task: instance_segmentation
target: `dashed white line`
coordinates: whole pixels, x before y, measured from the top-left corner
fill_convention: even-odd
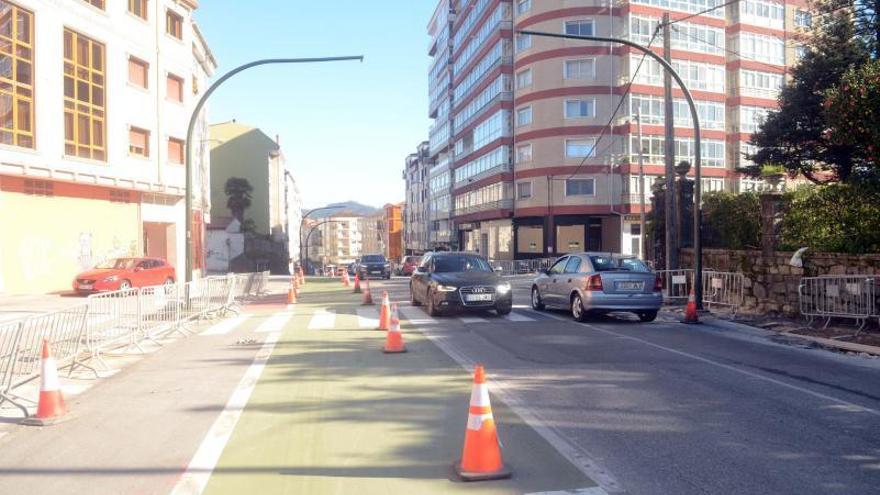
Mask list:
[[[599,487],[590,487],[588,488],[581,488],[577,489],[553,491],[541,492],[534,492],[525,495],[607,495],[606,491]]]
[[[505,319],[514,322],[532,322],[536,321],[535,319],[516,312],[513,312],[506,316],[505,315]]]
[[[480,317],[461,317],[457,319],[462,323],[465,324],[473,324],[486,323],[489,321],[485,319]]]
[[[308,329],[313,330],[330,329],[334,328],[336,315],[336,311],[321,309],[314,313],[308,325]]]
[[[206,336],[224,335],[231,332],[245,321],[252,316],[249,314],[241,314],[241,315],[228,319],[222,321],[210,327],[199,335]]]
[[[267,333],[281,331],[293,315],[293,312],[283,312],[275,314],[259,325],[255,331],[259,333]]]
[[[268,335],[264,343],[227,403],[224,409],[212,425],[199,448],[189,464],[186,471],[172,490],[171,495],[198,495],[203,492],[237,424],[280,336],[280,332],[273,332]]]

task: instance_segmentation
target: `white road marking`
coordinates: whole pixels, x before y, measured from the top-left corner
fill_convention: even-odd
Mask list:
[[[222,321],[210,327],[201,333],[200,335],[205,336],[224,335],[229,333],[236,328],[250,317],[250,314],[241,314],[241,315],[228,319]]]
[[[358,307],[357,309],[358,323],[360,328],[369,329],[377,329],[379,325],[378,309],[374,307]]]
[[[581,488],[577,489],[565,490],[542,492],[534,492],[525,495],[607,495],[606,491],[599,487],[591,487],[589,488]]]
[[[594,460],[592,455],[579,446],[571,443],[565,439],[565,435],[556,428],[543,422],[538,415],[528,404],[509,391],[514,389],[496,378],[488,381],[491,392],[498,397],[516,414],[529,425],[577,469],[594,481],[602,488],[604,492],[596,492],[596,495],[608,493],[618,493],[624,491],[616,480]],[[429,330],[420,329],[424,335],[466,370],[472,374],[475,363],[456,349],[445,336],[435,335]]]
[[[693,354],[657,344],[635,337],[630,336],[601,328],[590,324],[583,324],[589,328],[610,335],[641,343],[645,345],[659,349],[724,369],[793,390],[801,392],[814,397],[844,406],[850,411],[860,411],[875,415],[880,417],[880,411],[857,404],[782,381],[709,359]]]
[[[486,323],[489,321],[484,318],[470,316],[472,317],[462,317],[458,318],[459,321],[464,324],[473,324]]]
[[[293,312],[280,312],[282,313],[277,313],[272,316],[259,325],[255,332],[260,333],[267,333],[281,331],[293,315]]]
[[[332,329],[335,324],[336,312],[320,309],[314,313],[307,328],[313,330],[328,329]]]
[[[199,448],[190,462],[185,472],[172,491],[170,495],[198,495],[203,492],[221,455],[231,436],[240,417],[243,412],[280,336],[280,332],[273,332],[267,336],[264,343],[224,408],[209,430]]]
[[[503,318],[507,320],[514,322],[532,322],[536,321],[535,319],[525,315],[516,312],[512,312]]]
[[[429,316],[420,308],[409,306],[401,306],[399,309],[400,314],[407,320],[414,325],[431,325],[439,323],[435,318]]]

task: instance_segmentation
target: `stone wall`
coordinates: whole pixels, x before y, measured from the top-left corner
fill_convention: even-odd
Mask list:
[[[762,255],[761,251],[745,251],[714,249],[703,249],[703,268],[722,271],[742,272],[744,276],[744,305],[740,311],[744,313],[779,314],[794,316],[798,315],[798,286],[802,277],[853,274],[880,275],[880,254],[863,255],[859,256],[829,253],[812,253],[808,250],[803,257],[803,268],[794,267],[789,264],[794,252],[775,252],[769,255]],[[680,262],[682,268],[693,268],[693,249],[681,249]]]

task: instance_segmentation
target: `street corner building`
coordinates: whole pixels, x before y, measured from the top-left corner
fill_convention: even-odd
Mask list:
[[[649,210],[652,184],[665,173],[663,70],[659,63],[626,46],[518,34],[519,30],[624,38],[663,52],[663,36],[651,39],[665,12],[671,17],[670,43],[672,64],[696,99],[702,130],[702,191],[748,191],[766,187],[762,182],[738,176],[736,168],[749,165],[743,155],[754,151],[747,142],[769,110],[775,109],[787,69],[803,55],[812,20],[805,0],[743,0],[727,4],[722,0],[634,0],[609,3],[590,0],[440,0],[428,25],[430,63],[428,77],[430,130],[426,154],[421,147],[406,159],[407,200],[419,204],[407,217],[407,252],[448,247],[474,251],[496,260],[560,256],[568,252],[595,250],[637,254],[641,251],[640,191],[645,190]],[[694,160],[693,124],[683,93],[673,84],[674,162]],[[644,177],[640,181],[636,117],[640,113],[643,126]],[[426,211],[427,247],[420,235],[423,207]]]
[[[194,107],[217,65],[192,16],[199,3],[195,0],[66,1],[32,0],[0,1],[0,178],[0,293],[37,293],[68,290],[75,273],[113,257],[146,255],[166,258],[182,277],[185,256],[184,159],[186,127]],[[204,267],[202,248],[209,201],[208,183],[207,125],[204,111],[198,117],[193,145],[194,203],[194,252],[198,271]]]

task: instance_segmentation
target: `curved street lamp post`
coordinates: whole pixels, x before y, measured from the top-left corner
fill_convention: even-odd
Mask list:
[[[701,212],[701,138],[698,110],[691,94],[684,82],[671,65],[662,57],[656,54],[648,48],[641,45],[625,39],[591,36],[572,35],[524,30],[517,30],[518,34],[546,37],[623,44],[637,49],[656,60],[676,81],[683,93],[689,105],[694,127],[694,167],[695,171],[693,224],[694,248],[694,265],[695,271],[693,287],[697,308],[702,310],[702,296],[703,292],[702,273]],[[666,194],[674,194],[674,191],[667,191]]]
[[[363,56],[343,56],[339,57],[303,58],[288,58],[264,59],[247,63],[229,71],[212,84],[199,99],[190,117],[185,144],[185,171],[186,175],[185,210],[186,217],[185,226],[185,235],[186,251],[185,280],[188,282],[192,280],[193,259],[192,244],[193,217],[192,206],[192,192],[193,185],[192,174],[191,143],[197,118],[206,101],[215,90],[227,80],[236,74],[253,67],[274,64],[285,64],[318,63],[344,61],[363,61]]]
[[[308,257],[308,243],[311,235],[316,229],[322,225],[333,223],[345,223],[338,220],[325,220],[327,221],[320,222],[314,225],[310,230],[306,237],[305,242],[305,249],[306,257]],[[319,210],[317,209],[312,211]],[[302,248],[301,253],[302,255]]]

